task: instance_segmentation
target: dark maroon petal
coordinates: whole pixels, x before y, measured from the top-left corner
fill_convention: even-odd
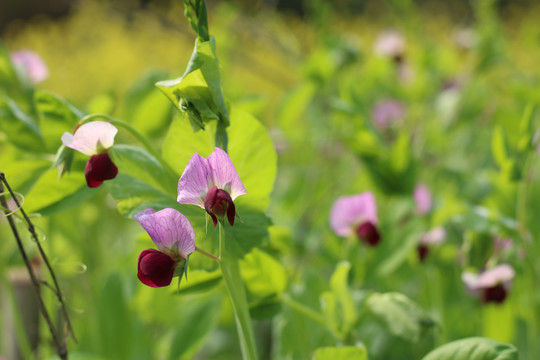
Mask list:
[[[152,287],[160,287],[167,286],[171,283],[177,263],[168,255],[154,249],[147,249],[140,254],[138,262],[138,277],[143,284]]]
[[[417,246],[417,251],[419,258],[420,261],[423,262],[427,256],[429,252],[429,248],[425,245],[423,244],[421,244]]]
[[[484,289],[482,296],[482,301],[485,303],[493,302],[496,303],[503,303],[507,296],[507,291],[503,284],[497,284],[497,285],[487,288]]]
[[[217,218],[223,219],[226,213],[229,222],[231,226],[234,224],[235,212],[235,206],[232,199],[230,195],[226,190],[219,189],[215,186],[207,192],[204,202],[205,209],[210,216],[211,216],[215,227],[217,224]]]
[[[85,175],[88,186],[92,188],[100,186],[105,180],[109,180],[115,178],[118,172],[118,168],[116,166],[111,160],[108,153],[100,153],[102,154],[93,155],[88,161],[85,168]]]
[[[369,221],[366,221],[359,226],[357,230],[357,234],[360,240],[365,242],[371,246],[377,246],[381,239],[379,232],[373,223]]]

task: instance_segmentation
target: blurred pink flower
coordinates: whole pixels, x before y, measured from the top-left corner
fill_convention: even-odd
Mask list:
[[[462,275],[462,279],[469,291],[480,298],[485,303],[491,302],[498,303],[502,303],[506,298],[516,272],[514,270],[510,265],[502,264],[491,269],[482,271],[480,274],[469,272],[464,272]]]
[[[33,51],[29,50],[19,50],[11,53],[10,57],[13,64],[17,67],[21,68],[25,72],[32,83],[36,84],[41,82],[47,79],[49,74],[48,68],[42,58],[38,54]]]
[[[446,240],[446,230],[442,227],[437,227],[421,235],[417,249],[418,254],[420,261],[424,261],[428,254],[431,246],[435,245],[440,244]]]
[[[236,212],[233,200],[240,195],[248,194],[234,167],[230,158],[224,150],[216,147],[214,152],[209,155],[207,159],[196,153],[190,159],[178,183],[178,194],[177,201],[181,204],[189,204],[198,206],[204,209],[211,217],[215,227],[217,224],[218,218],[223,219],[226,213],[229,224],[233,226]]]
[[[195,251],[195,236],[193,228],[191,224],[187,218],[177,210],[171,208],[167,208],[154,213],[154,209],[149,208],[135,215],[135,219],[140,223],[150,236],[159,250],[149,249],[145,250],[140,254],[138,262],[138,277],[143,284],[152,287],[159,287],[168,286],[175,275],[183,275],[174,273],[178,265],[183,262],[182,269],[185,269],[188,256]]]
[[[378,36],[374,45],[374,51],[377,55],[386,57],[390,57],[399,62],[402,60],[405,52],[406,43],[405,39],[402,34],[398,31],[393,29],[388,29],[381,32]]]
[[[384,129],[388,127],[405,116],[406,112],[405,106],[400,102],[396,100],[381,100],[375,104],[371,114],[375,125],[380,129]]]
[[[422,215],[427,214],[431,210],[432,204],[432,199],[431,194],[427,186],[423,185],[424,184],[420,184],[415,187],[413,195],[416,205],[416,210],[415,210],[417,214]]]
[[[330,225],[334,232],[339,236],[346,237],[355,235],[361,240],[371,246],[375,246],[380,242],[381,238],[377,228],[378,221],[376,204],[374,195],[370,192],[365,192],[361,194],[350,196],[344,196],[337,199],[332,207],[330,215]]]
[[[114,138],[118,130],[112,124],[102,121],[92,121],[84,124],[77,128],[73,135],[67,132],[62,135],[62,141],[65,146],[78,151],[86,155],[91,156],[86,165],[85,170],[85,175],[88,186],[92,188],[100,186],[105,180],[109,180],[115,178],[119,170],[109,157],[108,149],[112,147],[114,143]]]

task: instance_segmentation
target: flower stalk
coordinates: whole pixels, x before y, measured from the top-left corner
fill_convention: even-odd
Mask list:
[[[219,237],[220,265],[224,282],[234,310],[238,334],[240,341],[243,360],[254,360],[258,359],[253,331],[243,281],[241,277],[238,259],[231,254],[226,244],[224,226],[220,220],[219,225]]]

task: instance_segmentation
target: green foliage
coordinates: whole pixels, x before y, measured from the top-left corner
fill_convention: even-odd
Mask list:
[[[434,350],[424,357],[423,360],[478,360],[516,360],[519,358],[516,348],[512,345],[505,344],[491,339],[478,337],[474,337],[455,341],[444,345]]]
[[[346,347],[326,347],[317,349],[312,359],[315,360],[328,360],[332,359],[339,360],[367,360],[367,351],[365,347],[361,346],[348,346]]]

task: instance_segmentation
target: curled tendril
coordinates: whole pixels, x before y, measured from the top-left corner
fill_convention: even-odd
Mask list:
[[[17,202],[14,202],[14,204],[19,204],[16,209],[12,210],[3,206],[0,205],[0,209],[5,212],[5,216],[9,216],[15,214],[24,204],[25,199],[24,195],[18,192],[14,192],[17,198]],[[8,192],[6,191],[4,192],[0,192],[0,196],[4,196],[7,200],[12,195]]]

